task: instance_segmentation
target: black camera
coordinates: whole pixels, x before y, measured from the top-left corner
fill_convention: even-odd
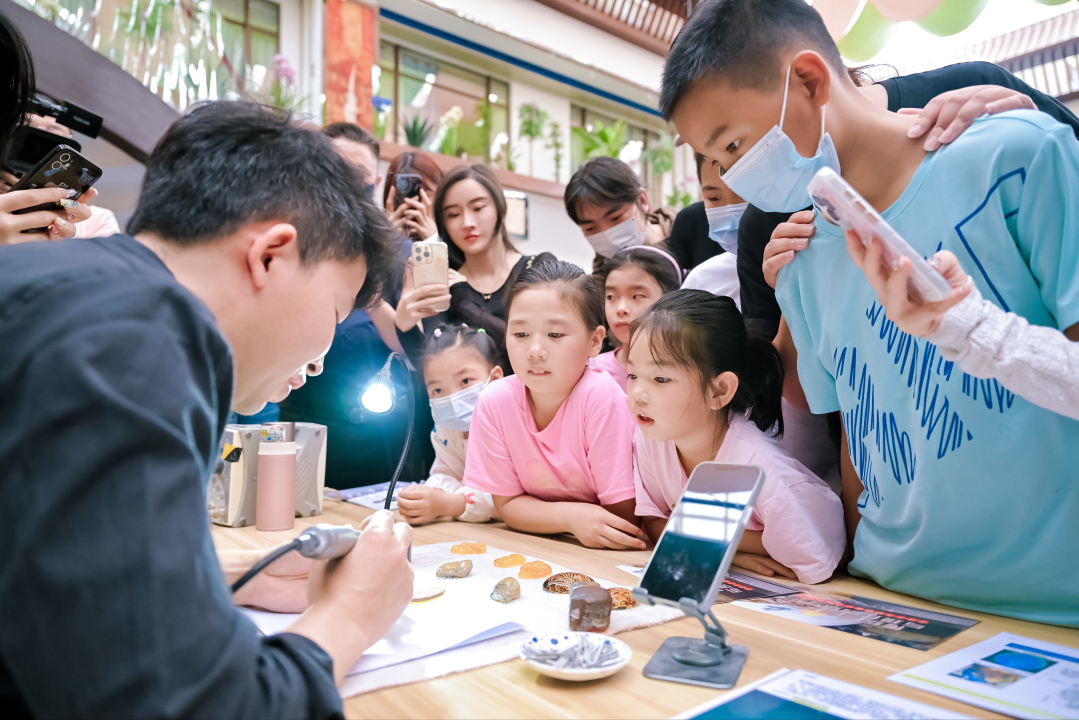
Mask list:
[[[8,162],[9,168],[16,176],[21,176],[33,168],[61,143],[81,152],[81,145],[73,139],[69,139],[44,130],[23,125],[17,130],[13,145],[19,149]],[[31,103],[30,113],[55,118],[58,123],[94,139],[99,135],[102,125],[103,119],[97,115],[70,103],[56,101],[38,92]]]

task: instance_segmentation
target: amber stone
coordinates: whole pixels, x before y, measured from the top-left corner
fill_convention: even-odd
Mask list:
[[[522,565],[518,577],[524,579],[536,579],[545,577],[551,574],[552,568],[544,562],[540,561],[532,561]]]
[[[514,578],[508,577],[499,581],[494,588],[490,596],[494,600],[504,603],[510,602],[521,597],[521,588],[519,582]]]
[[[451,554],[461,554],[465,555],[470,554],[484,554],[487,548],[485,544],[481,542],[474,543],[465,542],[452,546]]]
[[[526,558],[522,555],[516,553],[496,559],[493,563],[495,567],[503,568],[508,567],[523,566],[526,562]]]
[[[594,582],[579,582],[573,584],[570,589],[569,628],[573,631],[604,632],[608,629],[613,605],[611,594]]]
[[[568,594],[570,586],[576,582],[593,582],[592,578],[584,574],[571,572],[565,572],[556,574],[549,577],[543,584],[543,589],[548,592],[559,594]]]
[[[462,578],[468,576],[474,567],[471,560],[449,562],[444,564],[439,567],[436,572],[436,576],[442,578]]]
[[[636,600],[632,597],[632,591],[627,588],[616,587],[607,589],[611,596],[613,604],[613,610],[634,608],[637,604]]]

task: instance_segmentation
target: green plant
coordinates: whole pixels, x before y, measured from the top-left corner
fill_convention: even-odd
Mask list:
[[[624,121],[619,120],[612,126],[606,126],[597,120],[591,133],[586,128],[578,127],[571,128],[572,133],[581,140],[585,158],[589,159],[600,156],[604,156],[617,158],[627,141],[628,127]]]
[[[433,148],[444,155],[457,156],[459,145],[459,126],[464,114],[461,107],[455,105],[440,118],[438,133],[432,142]]]
[[[522,104],[519,108],[520,130],[519,136],[523,139],[529,139],[529,175],[533,176],[533,146],[536,139],[543,137],[544,130],[549,120],[549,115],[544,111],[534,104]]]
[[[418,115],[412,117],[408,123],[402,122],[402,127],[405,133],[407,144],[412,147],[422,147],[433,129],[433,125],[429,121],[420,119]]]
[[[686,183],[684,181],[680,187],[676,187],[667,199],[667,206],[678,209],[687,207],[694,202],[693,196],[686,187]]]
[[[484,157],[487,162],[491,162],[491,133],[493,125],[493,107],[489,102],[485,101],[477,105],[476,110],[479,115],[479,119],[475,123],[475,127],[480,129],[484,148]]]
[[[674,167],[674,137],[663,131],[660,135],[660,142],[659,146],[645,149],[642,153],[642,160],[649,164],[654,175],[658,177],[664,173],[672,171]]]
[[[559,181],[561,167],[564,154],[564,144],[561,126],[558,122],[551,121],[548,127],[547,141],[545,147],[553,150],[554,154],[555,171],[554,176],[555,183]]]

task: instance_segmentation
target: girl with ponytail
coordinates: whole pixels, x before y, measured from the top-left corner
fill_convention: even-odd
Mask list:
[[[779,574],[806,583],[819,583],[829,578],[841,559],[846,545],[841,501],[829,487],[802,464],[788,455],[774,439],[783,429],[781,402],[783,371],[781,359],[771,342],[747,333],[741,314],[732,299],[698,290],[678,290],[665,295],[631,325],[628,356],[628,405],[638,426],[633,442],[636,512],[654,543],[659,537],[695,466],[706,461],[754,465],[763,468],[766,480],[732,564],[768,576]]]

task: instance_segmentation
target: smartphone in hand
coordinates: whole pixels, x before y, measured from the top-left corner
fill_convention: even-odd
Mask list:
[[[62,144],[57,146],[19,180],[8,192],[56,187],[75,190],[75,197],[79,197],[93,186],[102,175],[101,169],[86,159],[72,147]],[[15,211],[14,214],[23,214],[43,210],[58,209],[60,205],[53,203],[47,203],[40,205]],[[42,233],[47,228],[37,228],[22,231],[26,233]]]
[[[412,248],[413,287],[417,287],[427,284],[440,284],[446,286],[448,292],[449,285],[448,272],[448,246],[440,241],[434,242],[414,242]],[[432,303],[431,308],[442,313],[449,309],[449,301],[441,303]]]
[[[810,198],[826,220],[847,230],[856,232],[863,242],[868,245],[874,236],[883,242],[885,260],[896,270],[901,256],[911,260],[913,270],[908,289],[911,293],[929,302],[940,302],[950,295],[951,287],[947,280],[920,254],[908,243],[839,175],[829,168],[823,168],[813,177],[808,186]]]
[[[404,174],[397,174],[394,181],[395,193],[394,203],[395,207],[399,206],[408,198],[419,198],[422,185],[422,177],[417,174],[402,173]]]

